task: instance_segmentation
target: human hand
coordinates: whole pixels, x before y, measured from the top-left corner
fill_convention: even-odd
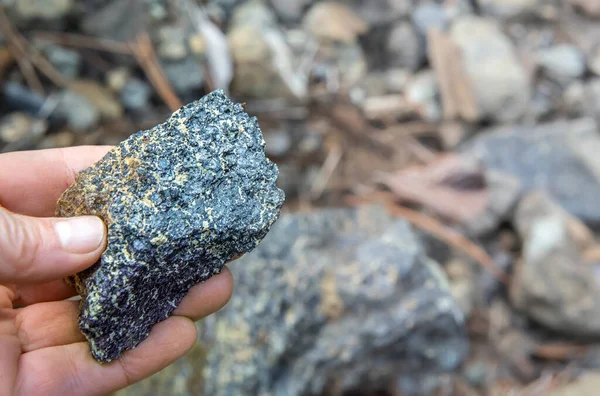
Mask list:
[[[226,267],[222,273],[191,289],[170,318],[154,326],[149,337],[136,348],[125,353],[117,360],[102,366],[92,358],[88,345],[77,324],[79,302],[64,300],[76,294],[64,281],[64,277],[78,272],[94,264],[99,258],[106,245],[106,232],[103,223],[97,217],[84,217],[69,219],[52,218],[59,195],[74,181],[75,174],[100,159],[111,147],[77,147],[73,148],[0,154],[0,395],[93,395],[113,392],[154,374],[184,355],[196,342],[196,328],[193,322],[215,312],[227,303],[233,290],[233,279]]]

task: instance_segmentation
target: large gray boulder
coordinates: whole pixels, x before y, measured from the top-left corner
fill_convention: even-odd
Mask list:
[[[457,368],[468,350],[462,313],[449,292],[445,276],[438,264],[426,256],[416,234],[407,222],[393,218],[378,206],[358,209],[344,209],[283,216],[258,248],[230,266],[236,279],[236,290],[229,304],[221,311],[204,321],[204,342],[209,345],[204,370],[204,395],[315,395],[329,389],[366,391],[389,386],[405,378],[430,377]]]

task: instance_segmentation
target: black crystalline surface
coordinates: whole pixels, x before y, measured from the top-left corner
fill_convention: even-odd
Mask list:
[[[149,130],[137,132],[108,153],[102,160],[79,174],[75,182],[58,200],[57,216],[96,215],[103,219],[108,229],[108,245],[99,262],[69,279],[82,297],[79,327],[86,336],[95,359],[103,363],[116,359],[125,351],[135,347],[148,336],[153,325],[169,316],[192,286],[220,272],[224,264],[255,248],[278,218],[285,194],[276,187],[277,167],[265,157],[264,142],[257,120],[248,116],[241,105],[233,103],[222,91],[214,91],[201,99],[179,109],[165,122]]]

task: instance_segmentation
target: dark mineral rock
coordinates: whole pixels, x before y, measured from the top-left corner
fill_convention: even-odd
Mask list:
[[[265,144],[256,119],[248,117],[241,104],[234,104],[220,91],[216,91],[199,100],[181,108],[165,122],[152,129],[136,133],[111,151],[98,163],[79,174],[74,184],[59,198],[57,216],[96,215],[105,220],[108,230],[108,247],[97,264],[69,279],[82,297],[79,325],[88,340],[93,355],[99,362],[110,362],[123,352],[136,346],[147,337],[153,325],[169,316],[192,286],[219,273],[225,263],[255,248],[278,217],[285,195],[275,185],[278,173],[277,167],[264,156]]]
[[[442,374],[456,369],[468,351],[464,318],[448,287],[446,276],[438,264],[427,256],[417,235],[406,221],[392,218],[383,208],[369,206],[356,209],[334,209],[282,216],[261,245],[232,268],[237,281],[236,292],[227,306],[201,323],[207,354],[204,358],[190,363],[193,371],[204,370],[204,394],[214,396],[224,395],[283,396],[319,395],[335,389],[333,393],[366,394],[400,385],[403,394],[414,394],[403,390],[419,378],[419,383],[437,381]],[[432,394],[421,389],[417,394]]]

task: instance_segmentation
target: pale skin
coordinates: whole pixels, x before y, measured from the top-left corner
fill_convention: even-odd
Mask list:
[[[100,159],[111,147],[78,147],[74,148],[0,154],[0,395],[103,395],[124,388],[161,370],[182,356],[194,346],[197,334],[193,322],[213,313],[225,305],[233,292],[233,279],[226,267],[222,273],[191,289],[170,318],[154,326],[149,337],[136,348],[123,354],[121,358],[103,366],[92,358],[87,344],[77,325],[78,302],[64,300],[76,294],[64,281],[64,277],[82,270],[96,262],[106,245],[106,232],[101,222],[96,240],[91,237],[74,245],[74,235],[81,238],[86,224],[97,222],[98,218],[84,218],[75,226],[56,225],[66,220],[52,217],[60,194],[73,182],[76,173]],[[67,227],[75,227],[76,232],[63,233]]]

